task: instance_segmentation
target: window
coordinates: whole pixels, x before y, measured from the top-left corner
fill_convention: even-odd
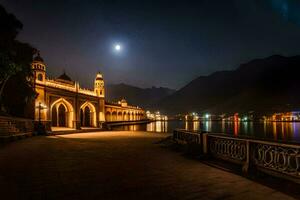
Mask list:
[[[43,81],[43,75],[42,74],[38,74],[38,79],[39,81]]]

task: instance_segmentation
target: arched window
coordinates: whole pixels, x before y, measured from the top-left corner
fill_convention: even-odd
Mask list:
[[[43,75],[42,74],[38,74],[38,79],[39,81],[43,81]]]

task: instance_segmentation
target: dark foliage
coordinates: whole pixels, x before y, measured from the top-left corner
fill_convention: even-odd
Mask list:
[[[21,22],[12,14],[8,13],[0,4],[0,74],[0,81],[1,91],[0,96],[1,112],[5,111],[7,114],[24,117],[25,115],[24,111],[29,102],[31,102],[34,97],[34,93],[31,84],[30,79],[32,76],[32,72],[31,67],[32,57],[35,50],[28,44],[16,40],[17,35],[23,26]]]

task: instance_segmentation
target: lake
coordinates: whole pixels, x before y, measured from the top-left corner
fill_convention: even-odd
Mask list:
[[[278,141],[289,142],[293,142],[300,143],[300,122],[241,122],[209,121],[196,121],[192,122],[180,121],[158,121],[145,124],[131,125],[119,126],[113,127],[113,130],[121,130],[140,131],[159,132],[172,133],[174,129],[179,128],[189,130],[193,130],[197,131],[201,129],[202,131],[214,133],[222,133],[238,137],[248,137],[256,139],[260,139]]]

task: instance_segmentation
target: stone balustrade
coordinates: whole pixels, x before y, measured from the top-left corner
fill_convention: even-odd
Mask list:
[[[201,146],[201,151],[198,153],[206,156],[227,161],[241,166],[244,174],[248,174],[250,170],[254,170],[261,171],[270,175],[291,180],[300,184],[300,145],[292,144],[285,144],[276,142],[272,142],[254,139],[250,139],[238,138],[222,134],[197,133],[183,130],[175,130],[173,134],[173,138],[176,142],[185,144],[196,143]]]
[[[197,132],[193,132],[182,130],[174,130],[173,135],[173,139],[177,141],[176,142],[184,144],[196,144],[201,145],[201,135]]]

